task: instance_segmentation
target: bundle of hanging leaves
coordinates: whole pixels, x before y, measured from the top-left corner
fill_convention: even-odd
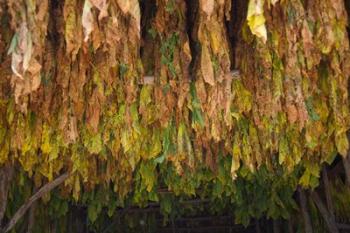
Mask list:
[[[186,1],[182,0],[64,0],[1,0],[0,17],[0,165],[7,163],[20,164],[20,171],[28,175],[37,187],[67,170],[71,175],[61,187],[61,197],[72,197],[76,200],[97,187],[110,187],[121,201],[133,192],[135,203],[141,203],[143,199],[158,200],[157,189],[164,187],[178,194],[197,194],[207,188],[218,197],[241,192],[235,185],[244,185],[243,178],[262,185],[259,179],[284,181],[291,196],[299,183],[308,188],[316,186],[322,163],[331,163],[337,154],[346,155],[350,145],[345,134],[350,126],[348,83],[350,72],[349,38],[346,29],[348,21],[344,0],[251,0],[247,1],[213,0]]]

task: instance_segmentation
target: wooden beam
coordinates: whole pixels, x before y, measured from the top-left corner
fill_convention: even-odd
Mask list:
[[[143,76],[141,81],[138,83],[141,85],[154,85],[155,81],[155,76],[153,75],[145,75],[147,76]],[[240,79],[240,71],[238,70],[232,70],[231,69],[230,74],[233,79]]]
[[[345,230],[350,230],[350,225],[348,224],[340,223],[338,223],[336,224],[338,229]]]
[[[233,79],[239,79],[240,77],[240,71],[238,70],[231,70],[231,75]]]
[[[154,84],[154,80],[155,80],[154,76],[144,76],[143,79],[143,84],[146,85],[153,85]]]

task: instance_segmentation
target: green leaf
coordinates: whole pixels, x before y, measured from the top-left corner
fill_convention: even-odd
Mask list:
[[[96,205],[93,203],[89,205],[88,208],[88,216],[89,220],[93,223],[95,222],[99,214],[99,210],[97,206],[98,205]]]
[[[286,137],[281,137],[279,141],[279,164],[283,164],[285,161],[287,157],[288,155],[289,157],[289,145],[288,145],[289,143]]]
[[[306,105],[309,116],[313,121],[317,121],[320,120],[320,117],[315,110],[313,106],[313,99],[314,98],[310,97],[306,100]]]
[[[195,85],[193,81],[190,85],[190,92],[192,99],[191,105],[192,115],[192,127],[195,129],[199,127],[202,128],[204,127],[204,121],[202,112],[201,108],[201,104],[198,98]]]
[[[107,213],[110,218],[114,215],[117,205],[117,200],[116,202],[113,198],[108,204],[108,209]]]
[[[149,162],[141,162],[140,167],[140,174],[142,178],[142,182],[148,192],[151,192],[156,182],[156,178],[155,164],[151,161],[147,161]]]
[[[18,33],[15,33],[11,41],[10,46],[8,50],[7,55],[8,55],[12,54],[15,50],[16,47],[18,43]]]

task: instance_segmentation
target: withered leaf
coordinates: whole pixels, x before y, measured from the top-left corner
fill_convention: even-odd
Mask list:
[[[214,86],[215,82],[214,71],[211,59],[208,48],[205,46],[202,47],[201,56],[201,72],[206,83],[211,84],[209,85]]]
[[[202,10],[203,11],[204,11],[209,18],[212,14],[214,10],[215,5],[215,1],[213,0],[200,0],[200,6]]]
[[[90,0],[85,0],[82,17],[82,25],[84,28],[84,41],[87,42],[89,38],[89,36],[93,30],[93,16],[91,11],[92,7],[92,5],[90,2]]]

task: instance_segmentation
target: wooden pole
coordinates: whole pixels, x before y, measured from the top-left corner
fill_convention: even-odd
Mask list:
[[[332,218],[330,214],[327,210],[326,206],[324,205],[322,200],[319,195],[316,191],[312,191],[314,192],[311,192],[311,197],[323,217],[329,231],[330,232],[335,233],[339,233],[336,223]]]
[[[35,217],[36,203],[33,203],[31,207],[30,207],[28,219],[28,226],[27,233],[32,233],[35,223]],[[36,189],[34,185],[33,192],[34,194],[37,190],[37,187]]]
[[[293,224],[292,218],[288,219],[288,233],[294,233]]]
[[[281,229],[280,222],[277,218],[276,220],[273,220],[273,233],[281,233]]]
[[[32,204],[43,196],[62,183],[69,177],[69,173],[65,173],[54,180],[50,182],[45,185],[37,192],[24,203],[17,211],[2,231],[0,231],[2,233],[6,233],[10,231],[15,225],[23,216],[26,212],[32,205]]]
[[[256,222],[255,227],[256,225],[256,233],[261,233],[261,230],[259,220],[258,219],[254,222]]]
[[[0,230],[2,226],[2,221],[5,214],[7,204],[8,194],[10,187],[12,179],[13,173],[13,166],[10,164],[5,164],[4,166],[0,167]]]
[[[307,205],[307,201],[306,196],[303,190],[299,187],[298,188],[298,193],[301,210],[304,222],[304,225],[305,233],[311,233],[313,232],[312,227],[311,219],[308,210]]]
[[[327,207],[330,215],[333,221],[335,222],[334,208],[330,191],[330,186],[327,171],[326,167],[324,166],[322,170],[322,177],[323,179],[324,189],[326,200]]]
[[[342,159],[345,172],[346,178],[346,183],[349,187],[350,185],[350,160],[349,162],[350,158],[350,149],[347,155],[348,156],[344,158],[344,156]]]
[[[28,226],[27,233],[32,233],[33,231],[33,230],[35,223],[35,215],[36,203],[32,203],[34,204],[30,207],[28,219]]]

